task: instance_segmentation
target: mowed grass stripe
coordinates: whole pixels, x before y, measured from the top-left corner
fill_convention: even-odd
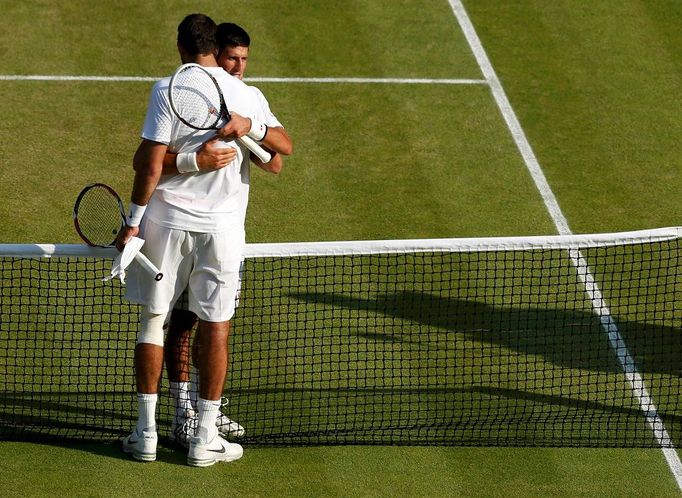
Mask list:
[[[272,106],[296,141],[295,154],[286,160],[285,171],[277,177],[254,170],[248,225],[249,242],[534,234],[551,232],[551,224],[538,197],[526,195],[533,188],[518,157],[514,157],[512,140],[505,131],[485,86],[355,86],[349,93],[347,85],[302,86],[265,83],[259,86],[271,98]],[[83,185],[96,181],[108,182],[127,198],[132,176],[131,158],[137,144],[150,83],[38,83],[6,82],[8,98],[0,102],[2,112],[13,117],[0,125],[9,134],[40,114],[41,128],[24,127],[24,140],[2,142],[0,149],[8,165],[1,188],[6,201],[0,209],[7,218],[20,221],[7,228],[5,242],[77,242],[70,217],[74,198]],[[31,165],[31,180],[27,182],[22,165]],[[104,92],[110,99],[102,109],[100,97]],[[286,212],[272,207],[288,205]]]
[[[626,452],[546,450],[492,451],[443,448],[438,455],[453,457],[442,467],[410,448],[317,448],[305,458],[306,449],[248,450],[244,468],[224,466],[207,471],[220,485],[209,484],[206,471],[200,475],[182,467],[182,458],[174,452],[157,466],[145,466],[144,471],[163,495],[184,490],[224,496],[225,490],[253,494],[300,495],[325,484],[319,479],[305,480],[306,469],[333,459],[333,455],[355,464],[336,473],[337,466],[329,465],[323,480],[344,483],[344,495],[362,495],[369,479],[384,480],[387,472],[395,479],[393,489],[400,490],[423,477],[423,494],[459,494],[458,482],[472,495],[528,496],[539,491],[556,495],[649,493],[654,489],[658,496],[677,496],[677,491],[659,478],[667,472],[657,452],[635,450]],[[548,3],[500,6],[499,2],[489,2],[490,12],[476,19],[477,27],[484,23],[486,47],[497,44],[496,67],[505,64],[505,85],[512,83],[530,96],[531,103],[521,117],[524,125],[534,124],[533,144],[548,154],[557,153],[574,161],[556,161],[553,166],[581,185],[562,181],[563,193],[572,197],[572,213],[586,211],[589,223],[595,218],[589,207],[598,206],[601,221],[609,214],[612,226],[621,228],[625,222],[639,228],[675,214],[675,161],[659,161],[670,166],[657,169],[665,182],[652,182],[651,187],[627,180],[641,168],[611,174],[605,182],[612,186],[615,180],[629,181],[632,186],[624,204],[600,196],[604,183],[584,183],[581,178],[594,178],[594,155],[602,151],[600,140],[586,140],[586,136],[596,136],[594,128],[584,128],[585,119],[572,119],[572,125],[552,132],[563,117],[570,120],[573,101],[562,99],[562,87],[551,80],[569,81],[566,74],[576,69],[576,62],[551,55],[557,66],[550,68],[522,56],[555,47],[560,55],[567,55],[584,33],[567,32],[553,12],[540,28],[556,44],[539,43],[531,18]],[[119,3],[122,16],[99,4],[94,14],[80,2],[68,3],[69,16],[57,24],[44,14],[61,7],[22,2],[11,6],[24,9],[22,18],[11,11],[4,17],[13,21],[4,45],[14,47],[6,61],[14,72],[27,73],[64,71],[91,74],[101,74],[101,60],[106,60],[108,74],[168,74],[176,64],[172,40],[177,19],[188,12],[179,2],[166,2],[164,16],[137,11],[138,2]],[[326,66],[319,69],[319,75],[355,73],[362,60],[364,40],[349,57],[345,57],[353,24],[344,23],[329,40],[339,49],[310,50],[320,28],[329,26],[314,21],[335,18],[328,13],[328,2],[305,2],[313,8],[326,10],[315,17],[304,12],[297,18],[300,2],[285,2],[253,1],[235,3],[233,15],[253,32],[256,41],[251,74],[287,74],[297,59],[297,73],[313,72],[323,59]],[[100,489],[103,494],[129,494],[130,475],[140,472],[140,466],[120,459],[119,450],[100,446],[72,449],[27,445],[4,445],[11,466],[7,476],[9,489],[49,491],[59,487],[68,495],[75,489]],[[413,56],[403,57],[403,46],[414,43],[414,37],[402,37],[403,30],[395,29],[376,37],[376,51],[394,52],[389,67],[372,68],[370,76],[399,74],[395,68],[409,68],[409,76],[480,77],[474,64],[465,72],[457,62],[440,65],[449,49],[437,50],[444,41],[440,36],[430,37],[426,60]],[[111,51],[83,66],[83,49],[69,38],[55,43],[49,31],[71,26],[75,32],[89,26],[99,27],[104,20],[109,24],[107,35],[118,30],[136,36],[102,37],[99,32],[84,36],[90,42],[105,39]],[[412,2],[429,21],[439,17],[448,36],[456,30],[447,15],[447,3]],[[383,16],[401,20],[404,3],[380,2]],[[620,115],[626,123],[629,112],[617,112],[619,107],[607,105],[597,113],[586,112],[584,118]],[[555,7],[569,16],[583,15],[573,2],[561,2]],[[675,146],[658,147],[655,140],[639,152],[662,151],[675,158]],[[224,9],[208,1],[195,3],[219,19]],[[132,143],[136,145],[141,117],[132,118]],[[637,127],[627,148],[614,146],[612,150],[636,151]],[[511,8],[519,10],[518,18],[509,23],[501,13]],[[149,18],[159,19],[162,28],[149,33]],[[606,20],[600,16],[589,31],[597,34]],[[409,455],[409,463],[393,471],[392,462],[404,462],[400,455]],[[25,480],[39,464],[42,479]],[[421,41],[428,32],[429,23],[417,25]],[[541,107],[533,90],[544,89]],[[486,3],[478,1],[466,6],[486,9]],[[586,168],[576,170],[575,163],[586,158]],[[600,174],[606,173],[610,162],[600,163]],[[30,216],[14,218],[21,224],[32,221]],[[668,10],[670,2],[656,2],[661,10]],[[614,145],[619,143],[620,134],[610,132]],[[354,14],[368,24],[373,17]],[[127,168],[131,150],[123,150]],[[58,168],[56,175],[63,177],[69,172]],[[64,153],[59,147],[51,150],[55,156]],[[140,46],[138,51],[131,50],[131,40]],[[654,66],[659,54],[648,55]],[[88,24],[83,21],[82,12],[89,12]],[[36,46],[44,49],[36,60]],[[542,220],[537,233],[546,232]],[[556,32],[567,34],[557,42]],[[414,10],[404,11],[414,20]],[[621,19],[618,15],[608,14],[611,20]],[[73,59],[66,70],[62,62]],[[498,134],[490,136],[492,148]],[[467,54],[466,45],[456,49]],[[444,211],[442,217],[458,215]],[[351,3],[357,13],[359,3]],[[650,116],[656,117],[655,104]],[[669,24],[679,18],[672,15]],[[286,196],[274,200],[291,200]]]
[[[401,84],[428,85],[432,84],[455,85],[484,85],[488,83],[484,80],[478,79],[446,79],[424,78],[371,78],[349,77],[256,77],[243,79],[247,84],[258,83],[339,83],[362,84]],[[0,81],[52,81],[59,82],[64,81],[117,82],[155,82],[163,77],[127,76],[48,75],[0,75]]]
[[[645,414],[657,440],[662,447],[665,458],[678,485],[682,490],[682,462],[674,448],[670,448],[670,437],[661,418],[657,414],[656,404],[650,397],[637,365],[633,362],[616,323],[609,310],[607,302],[602,299],[601,291],[595,281],[587,262],[578,250],[571,254],[571,260],[584,283],[586,291],[596,314],[600,316],[602,327],[608,335],[609,344],[618,358],[624,372],[632,386],[632,392],[639,402],[642,410]],[[465,10],[461,0],[449,0],[453,10],[483,72],[490,84],[493,94],[530,173],[542,197],[554,224],[560,234],[572,234],[568,223],[520,124],[495,71]]]

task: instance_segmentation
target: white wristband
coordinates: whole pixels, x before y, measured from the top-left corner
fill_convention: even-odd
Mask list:
[[[265,124],[251,118],[251,127],[247,135],[249,137],[256,141],[262,141],[265,137],[268,131],[268,128]]]
[[[179,173],[188,173],[200,171],[196,159],[196,152],[189,152],[187,153],[181,153],[177,154],[176,161],[176,166]]]
[[[129,213],[126,219],[126,225],[129,227],[135,227],[139,226],[147,206],[146,205],[142,206],[131,202],[129,208]]]

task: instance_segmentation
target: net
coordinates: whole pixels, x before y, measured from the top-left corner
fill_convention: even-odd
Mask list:
[[[679,402],[682,369],[679,243],[680,228],[628,233],[574,236],[248,245],[240,304],[232,326],[227,414],[246,428],[245,444],[437,444],[441,445],[646,447],[679,445],[682,434],[682,407]],[[116,282],[100,282],[111,266],[112,251],[81,246],[0,245],[0,439],[112,439],[126,435],[136,420],[133,359],[138,309],[122,299],[122,286]],[[160,434],[168,434],[172,412],[164,380],[158,416]]]

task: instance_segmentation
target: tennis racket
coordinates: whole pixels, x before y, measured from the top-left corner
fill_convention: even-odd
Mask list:
[[[122,201],[114,189],[102,183],[95,183],[85,187],[79,194],[74,205],[73,214],[75,229],[84,242],[93,247],[110,247],[114,245],[118,233],[125,226],[125,213]],[[135,257],[139,264],[158,281],[162,279],[163,275],[149,259],[143,254],[138,252]]]
[[[222,91],[215,78],[203,66],[193,63],[180,65],[171,78],[169,86],[169,97],[170,105],[175,115],[187,126],[199,130],[217,130],[223,127],[231,118]],[[264,164],[270,161],[271,155],[251,138],[246,136],[237,139],[259,158]]]

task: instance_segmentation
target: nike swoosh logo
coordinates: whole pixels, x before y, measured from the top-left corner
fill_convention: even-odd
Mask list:
[[[222,454],[226,453],[226,448],[222,446],[220,450],[214,450],[210,449],[206,451],[208,451]]]

